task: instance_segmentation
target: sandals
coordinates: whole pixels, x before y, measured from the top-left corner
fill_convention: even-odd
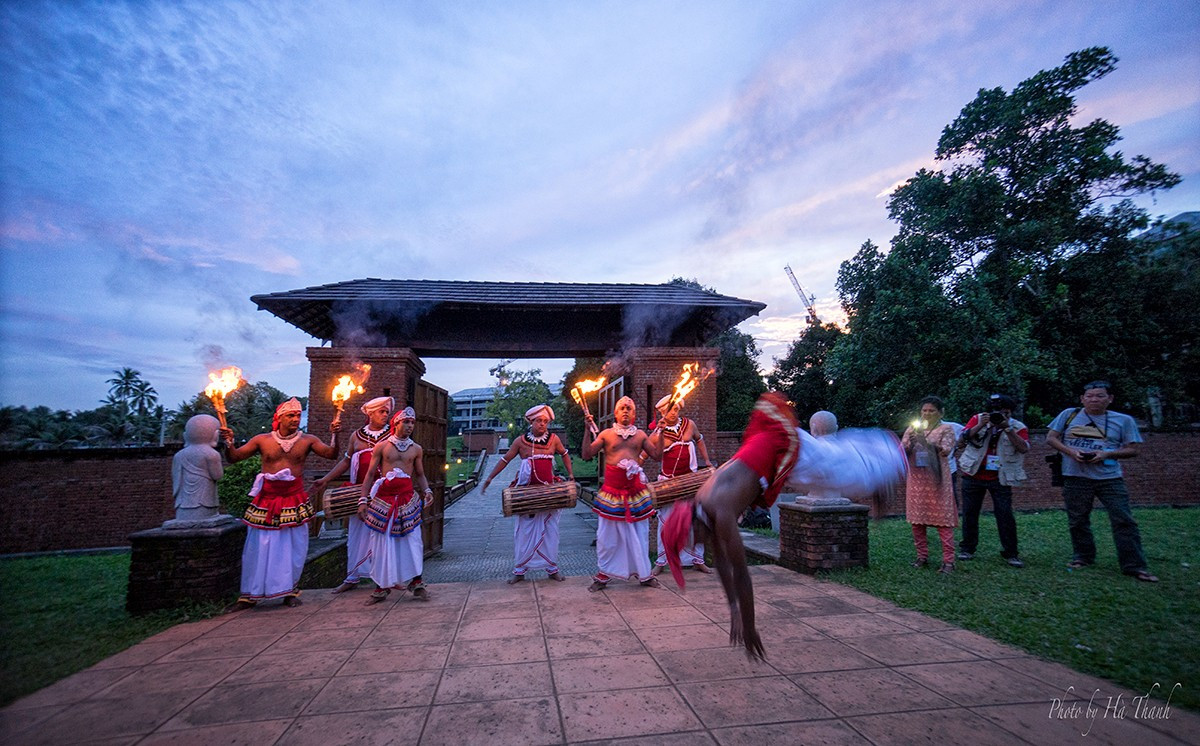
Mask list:
[[[1159,578],[1154,575],[1145,569],[1134,571],[1135,572],[1127,573],[1137,580],[1142,582],[1155,583],[1159,582]]]
[[[1075,570],[1084,568],[1089,566],[1093,563],[1088,562],[1078,559],[1073,559],[1067,563],[1066,567],[1070,570]]]

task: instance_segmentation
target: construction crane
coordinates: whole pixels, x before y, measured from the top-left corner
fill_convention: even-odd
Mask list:
[[[489,369],[489,375],[497,377],[500,388],[506,387],[509,381],[506,370],[507,365],[515,361],[515,359],[503,359],[495,366]]]
[[[807,295],[798,281],[789,265],[785,265],[785,271],[807,311],[807,323],[811,326],[815,326],[820,324],[820,320],[817,315],[815,305],[815,295]]]

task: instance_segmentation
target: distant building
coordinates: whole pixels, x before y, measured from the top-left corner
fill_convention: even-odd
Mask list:
[[[485,410],[495,397],[496,391],[495,387],[465,389],[451,394],[452,403],[451,420],[449,433],[461,436],[466,430],[487,429],[503,432],[507,431],[507,423],[501,424],[498,420],[486,418]],[[552,396],[556,397],[562,392],[562,384],[548,384]]]

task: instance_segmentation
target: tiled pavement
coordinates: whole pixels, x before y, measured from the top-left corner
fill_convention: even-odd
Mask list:
[[[0,710],[0,736],[5,744],[75,743],[300,744],[312,743],[535,744],[585,743],[674,744],[1094,743],[1143,745],[1200,741],[1200,717],[1173,707],[1168,720],[1137,721],[1132,714],[1131,692],[1121,692],[1128,707],[1125,718],[1086,715],[1087,696],[1096,688],[1105,699],[1118,693],[1114,686],[843,586],[764,565],[752,569],[768,660],[755,663],[727,645],[727,610],[717,579],[690,572],[687,593],[617,583],[603,593],[587,593],[587,577],[506,586],[501,580],[434,585],[427,604],[400,596],[367,608],[363,590],[334,597],[322,591],[305,592],[305,605],[294,609],[274,605],[176,627]],[[1074,697],[1084,697],[1075,717],[1050,718],[1053,699]]]

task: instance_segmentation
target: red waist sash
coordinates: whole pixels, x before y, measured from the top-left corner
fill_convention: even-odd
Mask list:
[[[763,494],[754,504],[765,507],[772,507],[797,460],[799,452],[799,438],[796,432],[797,422],[794,411],[783,396],[776,392],[770,392],[761,396],[756,404],[743,437],[743,443],[732,458],[747,465],[759,476],[764,488]]]

